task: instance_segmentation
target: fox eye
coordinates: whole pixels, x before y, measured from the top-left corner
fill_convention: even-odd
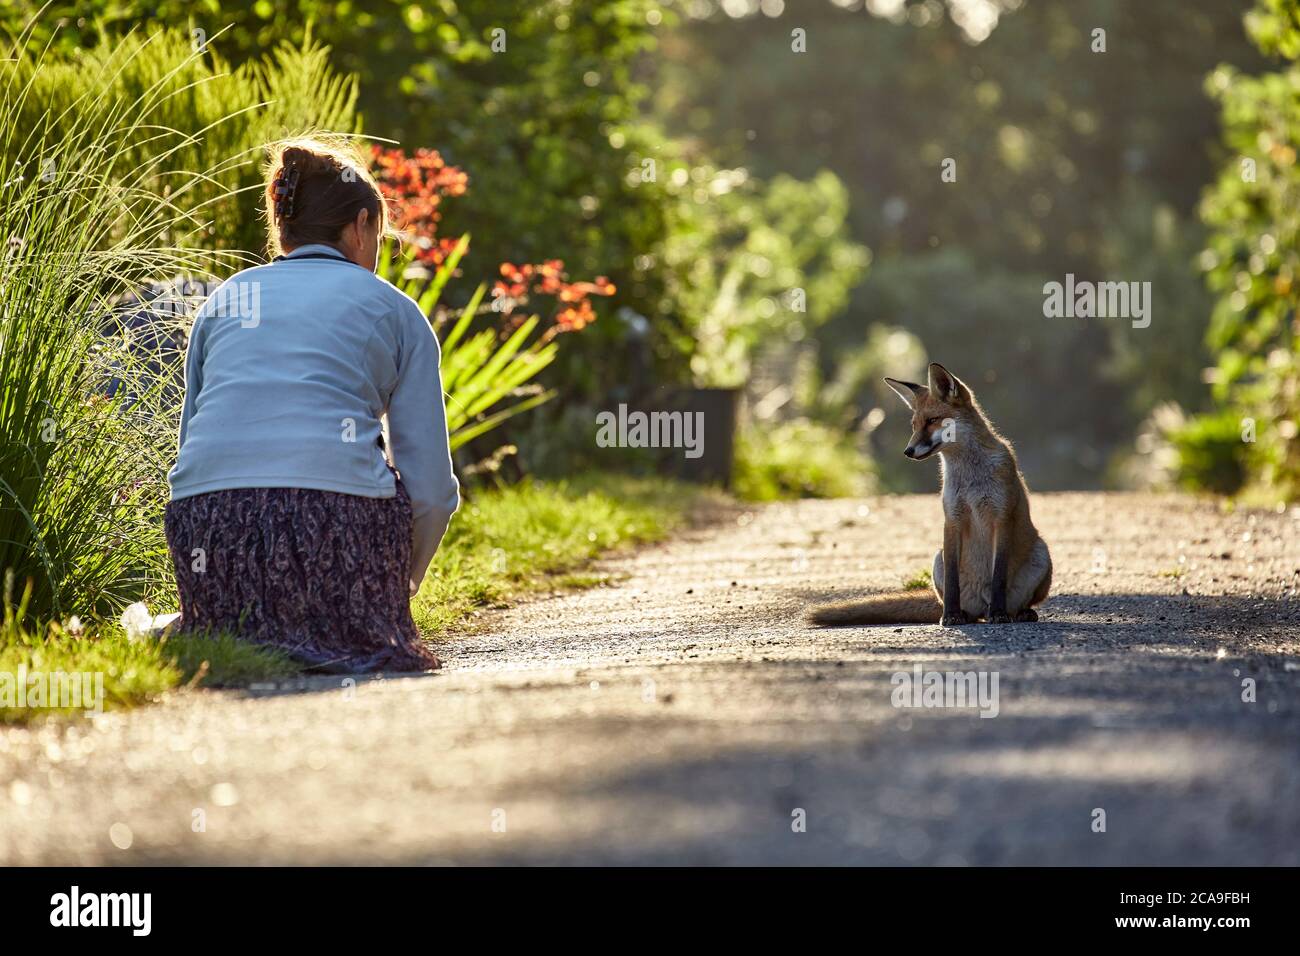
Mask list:
[[[932,426],[937,423],[941,422],[942,419],[938,417],[927,418],[926,423],[927,427]]]

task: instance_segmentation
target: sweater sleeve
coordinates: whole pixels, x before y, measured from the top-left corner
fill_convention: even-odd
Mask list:
[[[184,444],[189,424],[194,412],[198,394],[202,385],[202,368],[203,346],[202,341],[203,321],[206,311],[206,305],[198,312],[189,334],[184,361],[184,394],[178,436],[178,451]]]
[[[389,449],[393,465],[399,472],[412,501],[414,518],[411,581],[418,588],[459,504],[459,486],[453,472],[440,372],[440,348],[435,334],[418,307],[412,302],[403,304],[406,314],[400,316],[400,352],[396,384],[392,391],[387,412]]]

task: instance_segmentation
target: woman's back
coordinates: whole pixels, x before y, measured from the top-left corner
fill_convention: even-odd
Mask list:
[[[175,498],[238,487],[299,487],[379,497],[393,494],[393,481],[380,447],[381,417],[391,399],[405,346],[409,354],[412,337],[432,335],[417,306],[387,282],[325,247],[308,246],[273,264],[243,271],[221,286],[201,309],[193,331],[187,378],[189,385],[177,463],[170,476]],[[424,388],[431,409],[440,399],[436,369]]]

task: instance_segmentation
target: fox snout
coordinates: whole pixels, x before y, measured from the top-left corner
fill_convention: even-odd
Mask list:
[[[921,433],[920,435],[914,435],[912,440],[904,450],[904,455],[910,459],[918,461],[923,460],[931,455],[942,442]]]

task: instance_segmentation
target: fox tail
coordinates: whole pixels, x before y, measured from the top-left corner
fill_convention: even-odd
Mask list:
[[[928,591],[913,590],[876,594],[861,600],[847,601],[814,606],[807,610],[806,619],[811,624],[821,626],[912,624],[938,623],[941,618],[942,608],[934,594]]]

